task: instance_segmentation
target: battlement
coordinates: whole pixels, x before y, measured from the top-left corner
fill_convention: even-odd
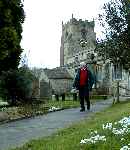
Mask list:
[[[93,21],[91,21],[79,19],[74,18],[72,14],[72,17],[68,22],[64,23],[62,21],[62,27],[63,29],[68,27],[69,26],[73,26],[77,25],[78,26],[90,28],[94,28],[95,24],[94,18]]]

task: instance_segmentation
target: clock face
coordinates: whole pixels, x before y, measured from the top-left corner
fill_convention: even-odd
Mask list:
[[[81,39],[80,42],[81,47],[85,47],[87,43],[87,40],[83,39]]]

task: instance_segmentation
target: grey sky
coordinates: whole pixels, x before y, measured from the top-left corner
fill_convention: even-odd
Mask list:
[[[105,1],[106,2],[110,0],[53,0],[55,1],[49,0],[24,0],[24,8],[26,15],[25,23],[23,25],[23,38],[21,44],[23,49],[25,50],[24,53],[26,53],[28,57],[29,63],[28,61],[30,67],[31,66],[44,67],[51,68],[59,66],[60,62],[60,49],[61,31],[62,27],[61,24],[63,20],[64,24],[65,22],[69,21],[73,13],[74,17],[77,19],[87,20],[92,21],[90,20],[96,19]],[[96,31],[98,38],[100,35],[100,29],[98,25],[96,23],[95,29],[95,33]]]

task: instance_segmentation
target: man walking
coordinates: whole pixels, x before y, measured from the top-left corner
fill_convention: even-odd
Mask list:
[[[79,96],[81,108],[80,112],[85,111],[84,100],[87,102],[87,110],[90,110],[90,106],[89,93],[92,89],[93,83],[94,83],[94,79],[92,74],[88,69],[85,63],[86,62],[81,62],[80,65],[80,67],[77,72],[74,82],[73,87],[77,89],[78,91],[79,89]]]

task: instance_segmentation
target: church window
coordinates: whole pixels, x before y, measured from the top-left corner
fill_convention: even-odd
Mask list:
[[[87,33],[88,32],[84,29],[81,30],[81,35],[83,39],[86,39]]]
[[[67,38],[68,34],[67,30],[65,33],[65,38]]]

